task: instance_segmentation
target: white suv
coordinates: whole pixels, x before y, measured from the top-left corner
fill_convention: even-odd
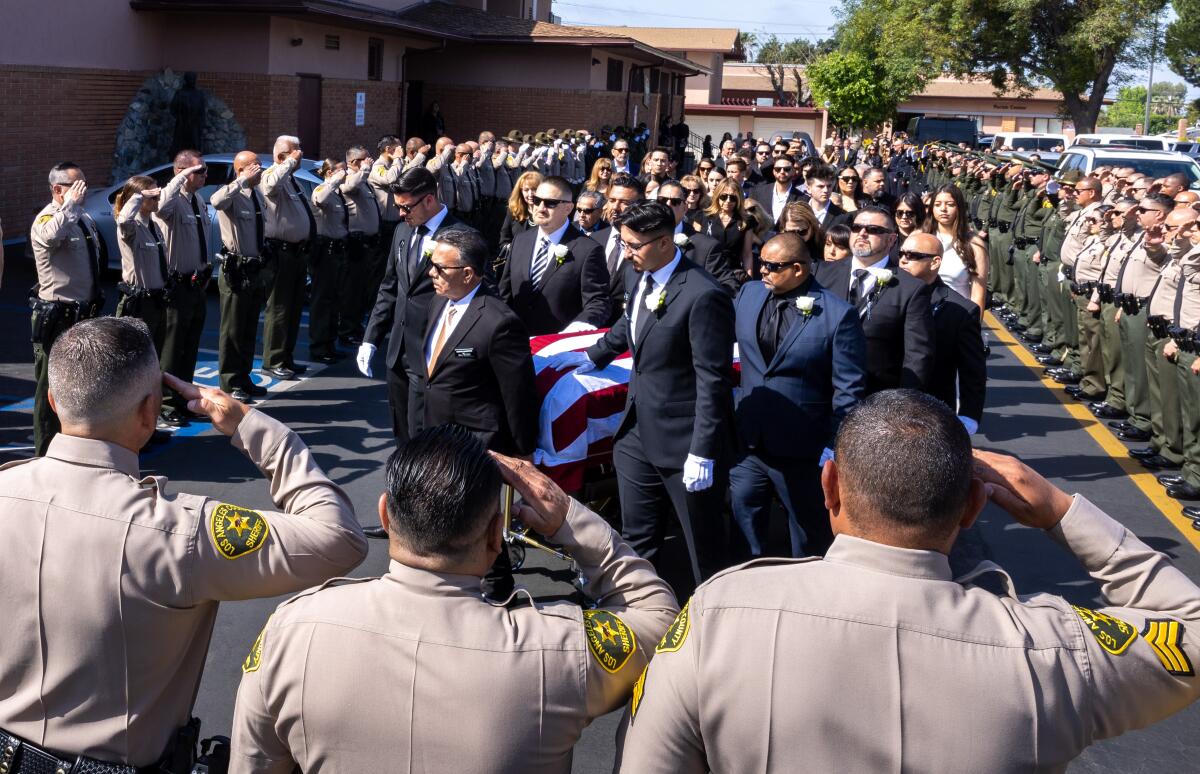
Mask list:
[[[1066,148],[1069,144],[1066,135],[1054,133],[1022,132],[1001,132],[994,135],[991,145],[993,152],[1002,150],[1006,147],[1018,152],[1051,152],[1057,147]]]
[[[1182,173],[1188,177],[1190,189],[1200,190],[1200,164],[1187,155],[1175,152],[1114,147],[1074,145],[1065,151],[1059,161],[1059,174],[1073,169],[1088,175],[1097,167],[1129,167],[1152,178],[1160,178],[1171,174]]]
[[[1099,133],[1097,134],[1081,134],[1076,136],[1071,147],[1084,146],[1092,147],[1114,145],[1137,149],[1171,151],[1174,145],[1172,140],[1158,136],[1154,136],[1127,134],[1119,134]]]

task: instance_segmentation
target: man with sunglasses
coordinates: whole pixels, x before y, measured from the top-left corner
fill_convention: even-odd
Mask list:
[[[157,211],[153,216],[163,235],[167,273],[167,286],[162,366],[164,371],[188,383],[192,382],[207,310],[206,288],[211,277],[212,230],[207,206],[197,193],[207,182],[207,168],[199,152],[185,149],[176,155],[173,166],[174,176],[162,190]],[[178,427],[186,426],[195,415],[187,407],[187,401],[179,394],[168,390],[163,409],[163,422]]]
[[[818,264],[816,278],[821,285],[840,295],[857,310],[867,341],[867,394],[898,387],[926,390],[932,377],[934,358],[934,333],[930,307],[931,289],[901,269],[889,256],[897,235],[894,220],[886,210],[869,206],[855,212],[851,230],[851,259]]]
[[[609,318],[609,276],[602,248],[570,222],[572,199],[570,183],[562,177],[548,177],[540,183],[533,196],[532,217],[535,227],[521,232],[514,238],[512,249],[498,282],[498,296],[511,308],[531,335],[592,330],[605,324]]]
[[[614,174],[611,181],[604,213],[606,220],[613,224],[592,234],[590,238],[602,246],[609,277],[609,293],[610,307],[608,319],[603,327],[610,327],[624,314],[626,304],[623,263],[624,259],[624,244],[621,239],[620,228],[615,225],[618,219],[631,206],[643,200],[644,192],[641,182],[634,176],[622,174]]]
[[[613,144],[611,151],[613,163],[613,176],[621,173],[633,175],[634,173],[631,166],[630,153],[630,144],[628,140],[620,137]]]
[[[608,227],[608,223],[603,216],[603,210],[607,200],[604,195],[598,191],[585,190],[579,196],[576,203],[574,223],[585,235],[591,236]]]
[[[787,510],[792,557],[823,554],[833,539],[821,492],[819,459],[833,444],[842,418],[864,397],[866,385],[866,341],[855,309],[813,278],[813,260],[799,234],[786,233],[775,236],[761,248],[760,280],[743,284],[735,302],[736,334],[741,360],[741,397],[736,407],[736,426],[741,443],[740,458],[730,473],[731,506],[752,558],[766,553],[769,516],[776,495]]]
[[[615,433],[614,462],[618,480],[623,536],[640,556],[656,563],[667,532],[665,508],[669,502],[682,526],[693,577],[676,585],[678,592],[688,590],[723,568],[723,506],[729,459],[733,452],[732,403],[733,307],[728,292],[701,267],[686,258],[673,242],[676,221],[671,210],[660,201],[632,204],[616,222],[625,251],[624,283],[630,302],[608,333],[585,352],[567,352],[549,358],[551,368],[601,369],[626,352],[633,353],[626,403]]]
[[[796,172],[796,164],[790,157],[784,156],[773,161],[765,170],[771,177],[772,181],[762,183],[752,188],[749,193],[749,198],[757,201],[764,210],[771,215],[773,221],[777,222],[787,205],[795,201],[803,201],[807,198],[794,183]]]
[[[434,175],[424,168],[415,168],[403,173],[394,190],[394,203],[405,219],[395,230],[386,269],[357,358],[358,369],[365,377],[372,377],[371,360],[378,346],[388,337],[388,344],[385,361],[389,403],[394,435],[398,442],[405,442],[422,422],[423,408],[421,374],[424,369],[419,348],[414,352],[406,347],[406,338],[411,332],[424,330],[428,308],[434,296],[434,286],[428,270],[433,243],[449,230],[474,230],[454,216],[437,198],[437,184]]]

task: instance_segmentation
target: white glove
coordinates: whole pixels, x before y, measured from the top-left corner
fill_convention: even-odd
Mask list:
[[[969,417],[963,416],[958,416],[958,418],[967,431],[969,435],[975,434],[978,430],[978,422]]]
[[[835,459],[835,453],[833,449],[826,447],[823,451],[819,459],[819,467],[823,468],[826,462],[830,461]]]
[[[576,321],[567,325],[560,333],[570,333],[592,331],[597,330],[596,326],[590,324],[582,321]]]
[[[548,359],[548,365],[555,370],[574,370],[580,372],[586,372],[594,370],[595,366],[586,353],[581,351],[568,351],[552,355]]]
[[[704,490],[712,486],[713,480],[713,460],[702,458],[689,454],[684,464],[682,480],[688,492],[696,492]]]
[[[366,378],[373,378],[373,373],[370,362],[377,349],[375,345],[365,342],[360,345],[357,353],[356,360],[358,369]]]

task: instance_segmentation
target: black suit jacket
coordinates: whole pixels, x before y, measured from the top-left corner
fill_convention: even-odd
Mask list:
[[[835,163],[839,168],[855,164],[857,160],[858,152],[853,149],[843,149],[839,148],[836,153]]]
[[[770,181],[756,186],[750,191],[749,198],[753,199],[758,202],[769,216],[773,214],[772,211],[774,182]],[[788,203],[799,201],[808,201],[808,196],[800,190],[794,182],[788,197]]]
[[[849,215],[846,211],[830,201],[828,207],[825,220],[819,224],[823,232],[826,231],[834,225],[840,223],[848,225],[850,220]]]
[[[426,311],[434,294],[432,280],[428,275],[430,265],[428,256],[422,256],[418,268],[410,273],[406,264],[407,250],[413,235],[413,227],[403,220],[395,229],[385,271],[364,337],[364,342],[380,346],[386,333],[389,338],[385,364],[394,370],[398,370],[405,365],[399,361],[405,352],[405,333],[408,328],[424,329]],[[475,230],[448,211],[436,232],[431,235],[434,240],[441,234],[450,229]],[[408,370],[414,373],[419,369],[415,363]]]
[[[425,360],[425,346],[447,302],[445,297],[435,296],[428,310],[428,318],[419,330],[415,327],[409,329],[407,345],[411,362],[419,365],[424,398],[424,427],[452,422],[459,424],[475,433],[488,449],[511,455],[532,455],[537,443],[539,403],[528,335],[519,318],[484,284],[479,289],[444,345],[430,375]]]
[[[929,392],[960,414],[980,422],[984,407],[986,387],[986,360],[981,333],[980,312],[979,307],[949,287],[939,278],[932,284],[931,305],[935,333],[936,353]]]
[[[633,361],[626,404],[615,437],[620,440],[636,423],[644,452],[651,463],[662,468],[681,469],[689,453],[706,459],[727,460],[733,449],[732,407],[734,320],[732,301],[727,291],[699,266],[684,256],[665,285],[664,305],[655,313],[643,307],[639,312],[653,315],[639,341],[633,341],[632,302],[608,333],[586,352],[596,366],[603,367],[626,351],[632,351]],[[624,281],[632,296],[638,290],[640,277],[629,262],[624,264]]]
[[[930,309],[931,287],[900,270],[897,264],[889,261],[888,267],[894,274],[885,287],[873,287],[874,300],[868,313],[864,307],[859,313],[867,344],[867,394],[899,387],[928,390],[932,378],[935,349],[932,315]],[[853,258],[817,263],[816,276],[819,283],[844,300],[849,292]]]
[[[581,321],[600,328],[608,323],[610,282],[603,248],[571,223],[559,242],[571,251],[560,265],[552,253],[541,288],[535,289],[530,278],[533,257],[540,231],[532,228],[520,233],[514,238],[511,252],[500,277],[498,288],[500,298],[511,307],[532,336],[559,332],[571,322]]]

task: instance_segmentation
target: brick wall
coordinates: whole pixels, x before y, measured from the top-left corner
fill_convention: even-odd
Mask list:
[[[400,134],[400,123],[402,84],[396,82],[332,79],[326,78],[322,84],[322,105],[321,150],[324,156],[343,158],[346,148],[356,144],[365,145],[374,158],[376,143],[384,134]],[[355,126],[355,104],[356,92],[366,92],[365,125]]]

